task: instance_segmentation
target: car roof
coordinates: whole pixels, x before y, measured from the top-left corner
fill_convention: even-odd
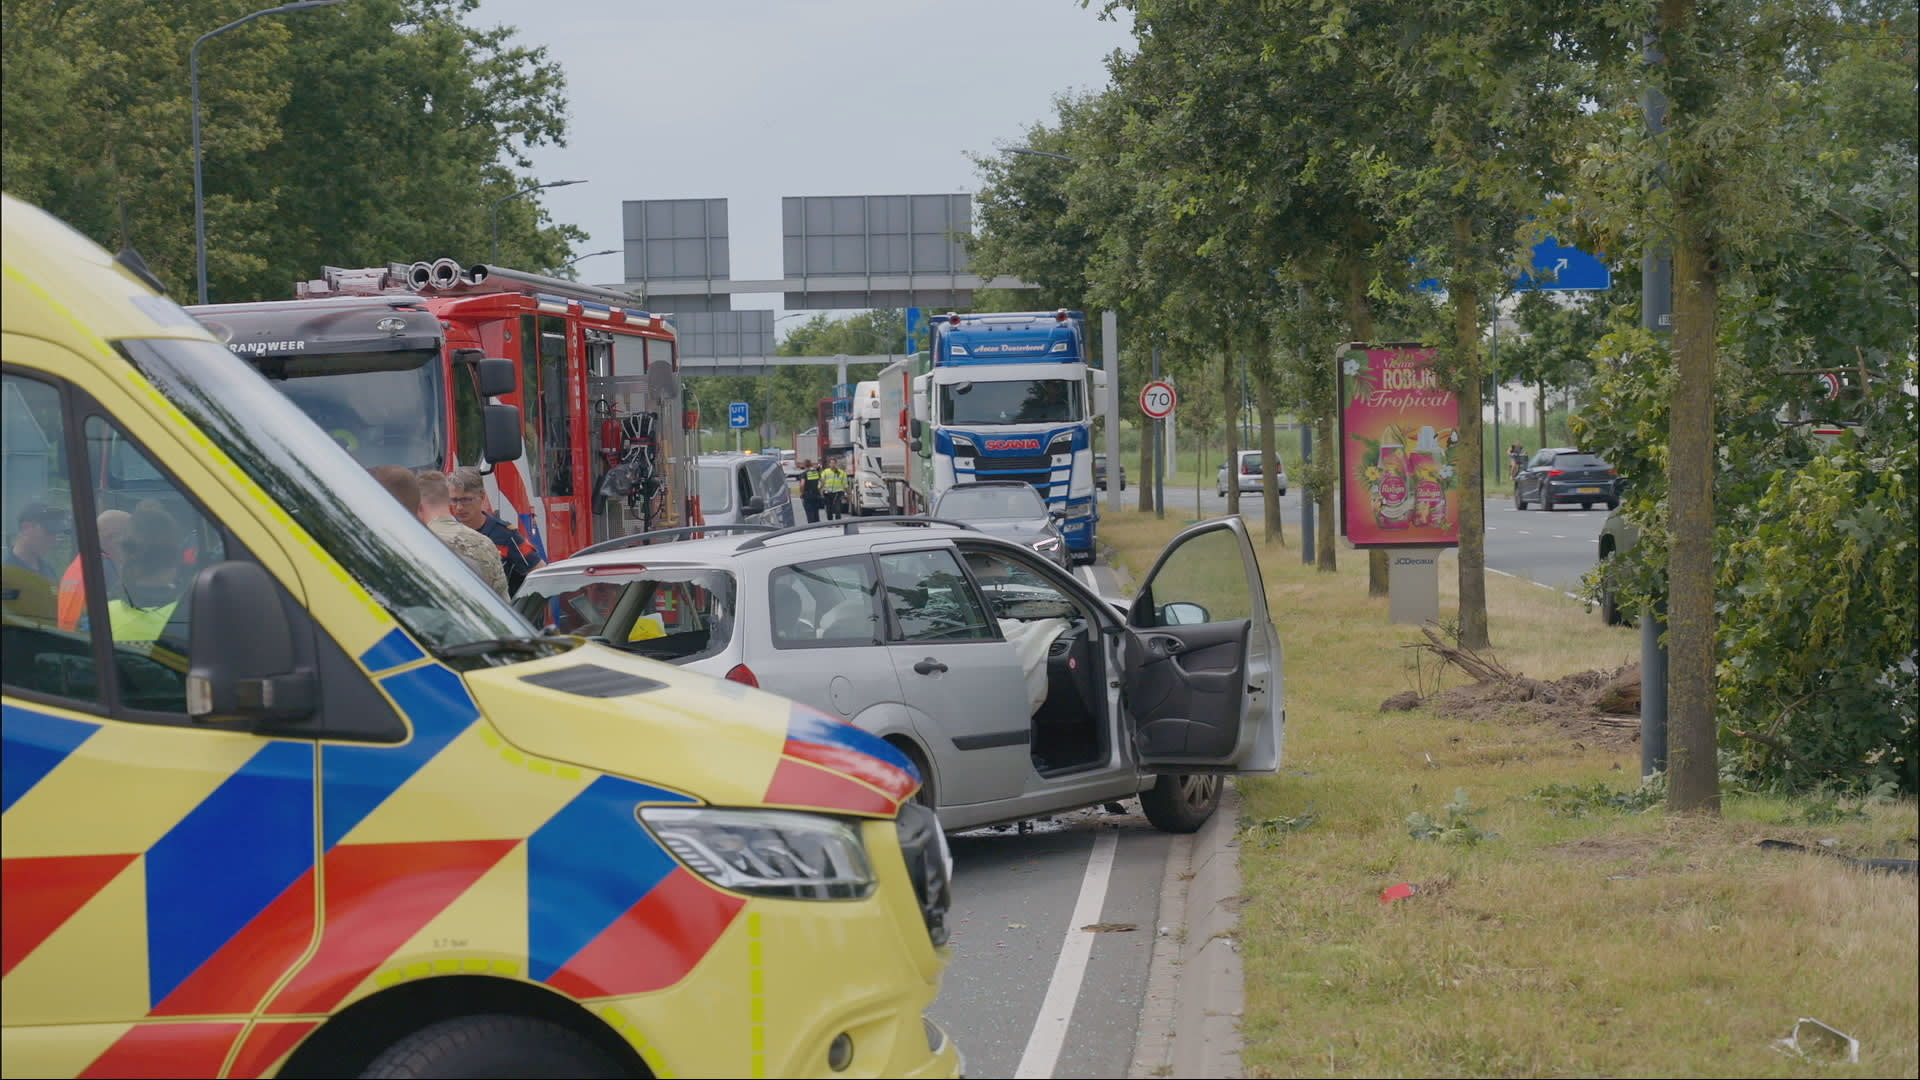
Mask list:
[[[864,548],[878,542],[915,540],[921,538],[991,538],[964,523],[928,518],[874,518],[868,517],[798,525],[782,529],[746,531],[729,535],[614,548],[556,560],[531,572],[529,579],[566,573],[577,573],[601,566],[630,565],[665,568],[719,566],[738,558],[765,552],[798,554],[810,549],[820,554],[806,554],[793,561],[836,554],[833,542]]]

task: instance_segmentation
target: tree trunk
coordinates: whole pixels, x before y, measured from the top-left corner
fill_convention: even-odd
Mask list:
[[[1547,387],[1543,379],[1537,386],[1537,421],[1539,444],[1540,448],[1546,448],[1548,444],[1547,421],[1547,406],[1548,398]]]
[[[1460,486],[1458,572],[1458,611],[1461,647],[1483,650],[1489,646],[1489,631],[1485,589],[1484,484],[1479,311],[1479,295],[1469,275],[1462,274],[1460,285],[1452,289],[1459,368],[1457,381],[1460,424],[1460,444],[1452,459]],[[1466,214],[1454,215],[1455,266],[1464,266],[1473,238],[1473,220]]]
[[[1265,540],[1285,546],[1276,473],[1278,462],[1275,432],[1274,375],[1271,365],[1270,343],[1263,336],[1256,351],[1257,362],[1254,368],[1257,401],[1260,418],[1260,442],[1262,458]]]
[[[1348,294],[1348,317],[1355,341],[1364,345],[1371,345],[1374,332],[1369,301],[1366,292],[1367,280],[1366,265],[1359,257],[1352,257],[1347,262]],[[1373,547],[1368,553],[1368,593],[1370,597],[1389,595],[1389,566],[1387,550]],[[1336,408],[1343,407],[1336,397]]]
[[[1221,364],[1223,402],[1227,419],[1226,427],[1225,474],[1226,510],[1228,515],[1241,514],[1241,502],[1238,487],[1238,468],[1240,401],[1239,389],[1235,382],[1234,345],[1232,334],[1225,335]]]
[[[1668,570],[1668,648],[1669,810],[1719,813],[1717,758],[1714,583],[1714,397],[1717,290],[1712,247],[1696,209],[1676,198],[1674,268],[1674,354],[1676,378],[1672,394],[1669,442],[1669,501],[1672,534]]]

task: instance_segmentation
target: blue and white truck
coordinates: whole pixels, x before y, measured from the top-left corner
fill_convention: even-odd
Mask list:
[[[1081,312],[1065,311],[947,315],[932,319],[925,367],[913,378],[913,415],[923,429],[914,434],[923,468],[918,471],[927,505],[952,485],[1012,479],[1033,484],[1051,508],[1065,514],[1061,528],[1076,562],[1092,562],[1097,514],[1093,468],[1093,403],[1101,399],[1107,373],[1088,367],[1084,317]]]

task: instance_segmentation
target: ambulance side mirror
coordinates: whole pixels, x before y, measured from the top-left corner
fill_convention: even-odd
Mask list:
[[[229,561],[210,565],[198,573],[191,588],[186,699],[188,715],[196,722],[291,722],[312,718],[318,703],[318,669],[306,636],[297,633],[274,579],[259,565],[251,562]]]

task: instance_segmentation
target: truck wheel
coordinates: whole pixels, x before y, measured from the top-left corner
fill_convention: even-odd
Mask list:
[[[552,1022],[519,1015],[489,1014],[459,1017],[433,1024],[409,1035],[380,1053],[360,1075],[364,1078],[524,1078],[533,1077],[616,1079],[630,1075],[624,1066],[583,1035]]]
[[[1160,830],[1172,833],[1191,833],[1196,831],[1213,815],[1220,802],[1223,788],[1221,776],[1209,774],[1167,775],[1159,776],[1154,786],[1139,795],[1141,808],[1151,824]]]

